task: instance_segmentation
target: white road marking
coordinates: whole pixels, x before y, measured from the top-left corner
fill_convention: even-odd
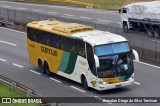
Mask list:
[[[160,69],[160,67],[155,65],[150,64],[142,62],[137,62],[139,63],[150,66],[156,68]]]
[[[96,98],[98,98],[98,96],[93,96]]]
[[[38,19],[36,18],[30,18],[36,20]]]
[[[25,18],[37,20],[37,18],[27,17]]]
[[[0,29],[3,29],[15,32],[25,34],[27,33],[19,31],[6,28],[0,27]],[[160,69],[160,67],[155,65],[150,64],[142,62],[137,62],[139,63],[150,66]],[[134,59],[134,61],[135,61],[135,60]]]
[[[29,70],[29,71],[39,75],[41,75],[41,73],[31,70]]]
[[[87,19],[91,19],[93,18],[85,17],[81,17],[80,18]]]
[[[58,80],[53,78],[48,78],[59,83],[63,83],[62,82]]]
[[[14,63],[11,64],[20,68],[24,68],[24,67],[18,64]]]
[[[63,15],[67,16],[71,16],[71,17],[75,15],[65,14]]]
[[[116,23],[121,25],[121,22],[116,22]]]
[[[6,7],[10,8],[12,6],[5,5],[1,5],[4,7]]]
[[[26,8],[17,7],[17,9],[21,10],[25,10]]]
[[[14,46],[18,46],[15,44],[4,41],[0,40],[0,42],[6,44]]]
[[[98,21],[107,22],[111,22],[107,20],[97,19]]]
[[[116,11],[99,11],[98,9],[98,11],[94,9],[87,9],[83,8],[85,9],[81,8],[74,8],[65,6],[61,7],[63,6],[52,6],[54,5],[50,6],[48,5],[34,4],[24,4],[27,5],[34,6],[43,7],[47,7],[45,6],[49,7],[53,8],[51,7],[59,8],[63,8],[69,10],[79,10],[88,12],[99,13],[104,13],[102,14],[107,13],[114,14],[118,14],[118,12]],[[18,3],[12,2],[13,4],[17,4]],[[5,1],[0,1],[1,2],[7,2]]]
[[[0,58],[0,61],[6,62],[7,60]]]
[[[73,86],[69,86],[72,88],[79,91],[84,93],[85,91]]]
[[[43,10],[41,10],[34,10],[32,11],[39,12]]]
[[[150,40],[153,42],[160,42],[160,41],[156,40]]]
[[[6,28],[0,27],[0,29],[3,29],[15,32],[25,34],[27,33],[19,31]]]
[[[50,14],[58,14],[60,13],[52,12],[47,12]]]
[[[134,84],[141,85],[141,83],[135,82],[134,83]]]

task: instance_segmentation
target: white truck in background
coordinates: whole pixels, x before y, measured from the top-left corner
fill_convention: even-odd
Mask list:
[[[142,28],[146,30],[149,36],[150,37],[154,37],[160,39],[160,1],[153,1],[151,2],[141,2],[133,3],[123,6],[120,10],[122,25],[124,32],[128,33],[130,29],[131,30],[136,30],[140,28]]]

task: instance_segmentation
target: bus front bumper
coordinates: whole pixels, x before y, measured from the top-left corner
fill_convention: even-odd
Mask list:
[[[108,84],[99,84],[98,90],[100,91],[112,89],[119,88],[131,85],[135,84],[134,83],[134,79],[130,79],[130,80],[118,83]]]

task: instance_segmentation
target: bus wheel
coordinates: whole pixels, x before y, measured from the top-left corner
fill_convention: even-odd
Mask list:
[[[39,58],[38,63],[38,65],[41,73],[45,73],[42,62]]]
[[[44,64],[44,70],[46,74],[46,75],[50,76],[51,74],[50,70],[49,69],[48,63],[46,61]]]
[[[89,90],[89,88],[86,77],[83,75],[82,74],[81,81],[82,85],[84,89]]]

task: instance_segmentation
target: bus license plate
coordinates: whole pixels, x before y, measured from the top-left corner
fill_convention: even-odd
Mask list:
[[[118,88],[121,87],[121,84],[119,84],[114,87]]]

